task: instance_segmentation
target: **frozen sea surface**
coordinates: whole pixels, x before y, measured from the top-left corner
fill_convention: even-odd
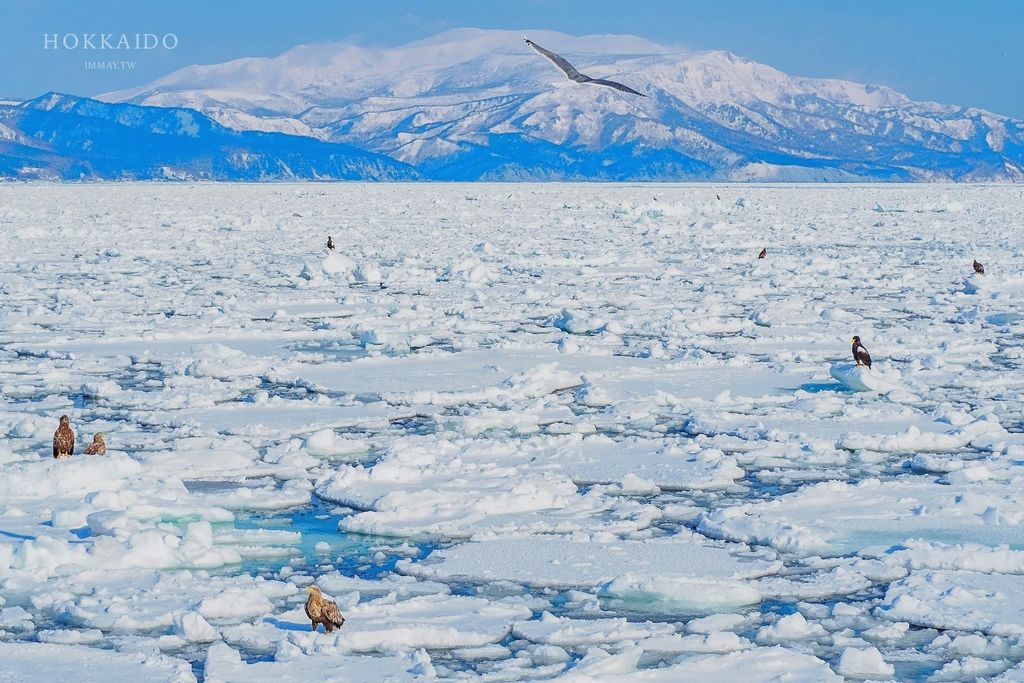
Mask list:
[[[1024,190],[1013,186],[331,185],[39,185],[0,187],[0,680],[347,681],[633,681],[1020,680],[1024,665],[1024,300],[1020,211]],[[338,602],[348,621],[339,632],[313,634],[302,610],[306,587],[315,582]],[[49,456],[59,415],[68,414],[77,433],[77,456],[60,462]],[[859,334],[875,360],[870,372],[849,362],[850,337]],[[106,433],[108,456],[82,456],[95,431]],[[987,275],[973,275],[971,259],[985,263]]]

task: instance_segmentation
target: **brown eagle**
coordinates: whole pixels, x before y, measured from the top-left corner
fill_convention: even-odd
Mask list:
[[[757,257],[758,260],[762,259],[766,259],[767,251],[766,247],[760,251]]]
[[[985,274],[985,270],[983,265],[975,259],[973,262],[973,269],[976,274],[983,275]]]
[[[305,605],[305,612],[312,622],[312,630],[316,631],[319,624],[323,624],[327,633],[331,633],[335,628],[339,628],[346,622],[335,602],[325,599],[320,589],[314,585],[308,588],[309,596]]]
[[[75,443],[75,434],[70,426],[70,421],[68,415],[62,415],[59,422],[59,426],[54,435],[53,442],[53,458],[65,458],[73,455]]]
[[[106,455],[106,447],[103,432],[99,432],[94,435],[92,443],[89,444],[85,451],[85,454],[90,455]]]
[[[852,353],[857,366],[865,366],[869,369],[871,369],[872,363],[871,357],[866,349],[862,344],[859,336],[854,336],[852,339]]]

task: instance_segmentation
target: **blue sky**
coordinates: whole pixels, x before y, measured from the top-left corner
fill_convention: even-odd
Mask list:
[[[573,2],[558,0],[362,0],[358,1],[268,0],[241,1],[181,0],[158,2],[119,0],[0,0],[0,46],[4,67],[0,72],[0,96],[23,98],[54,90],[90,95],[143,83],[183,65],[224,61],[235,57],[275,55],[299,43],[348,39],[371,45],[396,45],[454,27],[545,28],[572,33],[632,33],[660,42],[698,49],[725,49],[796,75],[841,78],[890,86],[914,98],[981,107],[1024,119],[1024,1],[882,0],[761,1],[747,0],[632,0]],[[113,58],[135,60],[135,69],[127,71],[85,70],[86,59],[110,58],[107,53],[43,49],[43,33],[174,33],[180,41],[176,49],[131,54],[119,51]]]

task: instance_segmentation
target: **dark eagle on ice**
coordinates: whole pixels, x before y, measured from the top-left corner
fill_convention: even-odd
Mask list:
[[[59,422],[59,426],[54,435],[53,442],[53,458],[64,458],[73,456],[75,442],[75,435],[70,426],[70,421],[68,415],[61,415]]]
[[[591,84],[607,86],[615,89],[624,92],[645,97],[645,95],[623,84],[610,80],[593,78],[581,73],[565,59],[559,55],[544,48],[531,41],[524,36],[524,40],[529,46],[555,64],[558,68],[562,70],[570,80],[583,84]]]
[[[852,341],[852,353],[857,366],[865,366],[869,369],[871,369],[872,361],[867,349],[862,344],[859,336],[853,336]]]

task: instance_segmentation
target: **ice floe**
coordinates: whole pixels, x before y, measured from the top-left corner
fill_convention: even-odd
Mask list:
[[[76,645],[61,645],[49,643],[0,643],[0,673],[9,680],[47,680],[51,681],[68,680],[80,681],[84,683],[134,683],[141,680],[171,683],[193,683],[196,679],[187,661],[159,655],[149,655],[122,653]]]
[[[977,186],[744,187],[741,197],[729,188],[633,186],[237,185],[21,185],[0,187],[0,290],[0,678],[32,672],[58,680],[70,669],[99,680],[315,680],[341,674],[352,680],[661,680],[1024,679],[1020,603],[1024,464],[1022,257],[1010,208],[1020,202],[1014,188]],[[348,622],[333,634],[313,633],[303,611],[304,588],[315,583],[337,601]],[[49,457],[59,415],[69,414],[79,440],[73,459]],[[870,371],[847,361],[851,335],[864,336],[876,361]],[[95,432],[107,434],[108,456],[81,454]],[[984,277],[970,274],[974,254],[989,268]],[[842,237],[852,230],[871,238],[858,244]],[[325,233],[339,246],[325,254]]]

